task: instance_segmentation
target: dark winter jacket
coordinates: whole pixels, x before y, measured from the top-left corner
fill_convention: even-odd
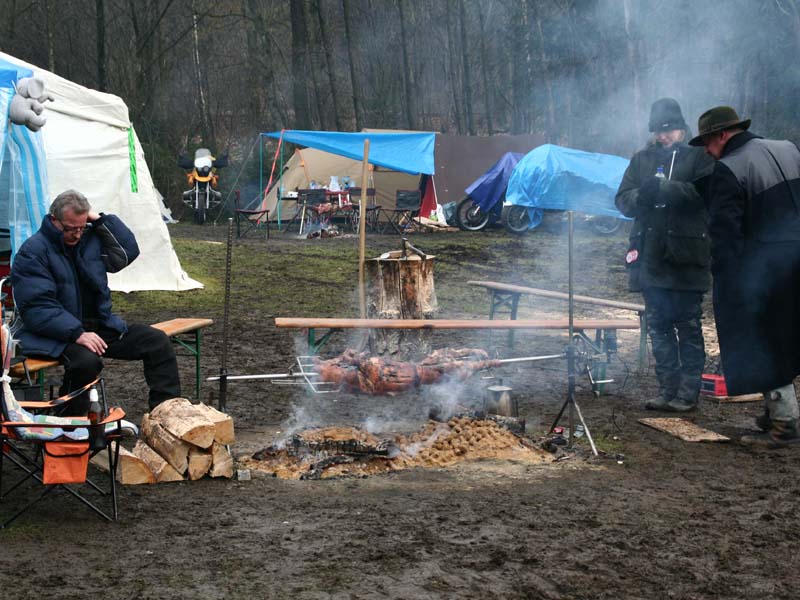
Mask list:
[[[715,315],[723,367],[729,393],[734,395],[767,391],[790,383],[800,371],[800,231],[800,151],[789,141],[768,140],[744,131],[730,139],[716,165],[708,187]]]
[[[75,248],[74,261],[68,257],[62,232],[52,224],[49,216],[44,218],[40,230],[23,244],[14,259],[11,275],[15,301],[24,325],[17,335],[25,355],[56,357],[61,355],[67,344],[74,342],[84,331],[82,320],[83,305],[79,277],[83,277],[84,289],[93,291],[99,324],[123,334],[127,332],[127,326],[120,317],[112,313],[112,302],[107,280],[107,272],[118,272],[138,257],[139,249],[133,234],[115,215],[101,215],[100,219],[89,224]]]
[[[676,144],[667,149],[658,144],[653,144],[635,154],[626,170],[615,200],[616,207],[626,216],[634,218],[626,262],[629,269],[631,291],[639,291],[648,287],[687,291],[707,291],[710,285],[709,264],[709,238],[707,228],[707,212],[703,198],[694,185],[697,181],[710,175],[715,162],[701,150],[682,144]],[[663,166],[665,177],[657,187],[650,182],[656,193],[645,199],[640,188],[653,178],[659,166]],[[674,163],[671,158],[676,151]]]

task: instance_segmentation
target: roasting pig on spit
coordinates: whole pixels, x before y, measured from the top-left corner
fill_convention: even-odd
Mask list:
[[[389,395],[406,391],[428,384],[439,382],[445,377],[464,380],[477,371],[499,366],[502,361],[491,359],[486,351],[479,349],[446,349],[435,350],[418,364],[412,362],[396,361],[387,358],[370,356],[367,352],[359,353],[353,350],[347,350],[339,356],[329,360],[315,359],[314,368],[320,380],[338,385],[347,391],[376,395]]]

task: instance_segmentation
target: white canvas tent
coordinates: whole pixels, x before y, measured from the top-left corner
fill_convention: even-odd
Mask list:
[[[46,103],[47,124],[41,130],[44,142],[49,183],[50,200],[62,191],[72,188],[82,192],[96,210],[118,215],[134,232],[141,251],[140,257],[120,273],[108,275],[112,290],[127,292],[141,290],[185,290],[203,287],[200,283],[190,278],[182,269],[172,246],[167,228],[162,218],[161,205],[144,158],[144,153],[129,119],[127,107],[120,97],[89,89],[1,52],[0,58],[33,70],[35,76],[45,81],[47,89],[56,100]]]

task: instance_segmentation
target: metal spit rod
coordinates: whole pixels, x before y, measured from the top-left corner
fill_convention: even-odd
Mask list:
[[[307,372],[290,372],[286,373],[249,375],[226,375],[227,381],[244,380],[267,380],[298,379],[303,378],[311,374]],[[526,362],[531,362],[564,358],[565,354],[560,354],[525,357],[502,359],[496,361],[502,364]],[[205,381],[219,381],[222,376],[210,376]],[[437,365],[428,365],[434,367]]]

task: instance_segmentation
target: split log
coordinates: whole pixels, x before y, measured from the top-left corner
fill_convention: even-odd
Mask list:
[[[212,465],[212,456],[209,451],[196,447],[191,447],[188,456],[188,478],[191,480],[197,480],[203,477],[208,472]]]
[[[143,438],[152,449],[154,450],[174,468],[179,474],[185,474],[188,468],[188,457],[189,451],[192,446],[188,443],[180,439],[168,431],[157,421],[151,418],[149,414],[145,414],[142,419],[141,430]]]
[[[226,445],[233,444],[235,439],[233,419],[228,415],[206,404],[193,405],[204,414],[208,419],[214,423],[215,428],[214,443]]]
[[[216,442],[212,446],[211,454],[212,456],[212,464],[208,474],[212,477],[219,477],[232,478],[234,470],[234,465],[232,456],[225,446]]]
[[[185,398],[175,398],[161,403],[151,411],[150,418],[159,422],[163,428],[178,438],[195,446],[208,449],[213,443],[215,434],[215,425],[209,418],[194,405]]]
[[[185,478],[152,448],[150,448],[143,440],[138,440],[133,450],[133,454],[146,464],[154,476],[154,481],[159,483],[166,482],[181,481]]]
[[[146,462],[122,446],[119,446],[119,461],[117,467],[116,479],[120,484],[125,485],[154,484],[157,481],[155,475]],[[108,473],[108,458],[106,452],[101,452],[93,457],[90,462],[103,471]]]

